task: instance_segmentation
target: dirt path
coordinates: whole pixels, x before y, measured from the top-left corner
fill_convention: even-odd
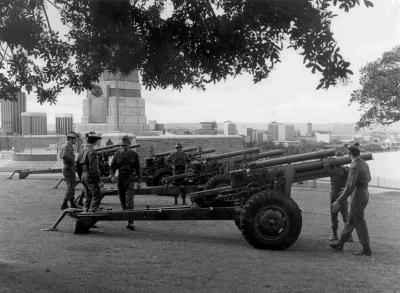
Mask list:
[[[330,224],[327,185],[318,183],[317,189],[294,188],[293,195],[303,212],[303,228],[299,239],[288,251],[263,251],[252,248],[243,238],[232,221],[221,221],[137,222],[138,230],[134,232],[127,230],[124,222],[100,222],[97,229],[87,235],[73,235],[74,221],[68,217],[59,226],[59,232],[41,232],[40,228],[47,228],[60,214],[59,206],[65,189],[52,189],[59,176],[32,176],[24,180],[6,180],[4,172],[0,177],[0,292],[227,292],[400,292],[400,193],[373,189],[366,216],[372,242],[373,258],[352,256],[351,252],[359,248],[358,242],[347,245],[343,253],[336,253],[328,249],[328,239],[330,235]],[[163,206],[172,204],[172,198],[137,196],[136,201],[138,208],[146,204]],[[117,197],[106,197],[103,206],[119,209]]]

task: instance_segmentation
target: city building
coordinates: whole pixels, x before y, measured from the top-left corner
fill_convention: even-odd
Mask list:
[[[1,100],[1,119],[2,131],[1,129],[2,134],[22,134],[22,130],[21,115],[22,112],[26,112],[26,94],[22,92],[18,93],[15,101]]]
[[[272,122],[268,124],[268,134],[271,141],[277,141],[278,139],[278,131],[280,123],[274,122]]]
[[[230,121],[226,121],[224,124],[224,134],[227,135],[236,135],[237,133],[236,124],[235,124]]]
[[[196,130],[195,133],[198,134],[217,134],[217,124],[214,120],[213,122],[200,122],[201,128]]]
[[[22,114],[21,112],[22,135],[47,135],[47,117],[46,113],[30,112],[23,112]]]
[[[332,142],[332,136],[331,132],[324,132],[320,131],[322,132],[315,132],[316,142],[328,143],[328,144]]]
[[[308,136],[312,135],[312,123],[296,123],[295,125],[295,129],[298,130],[300,135],[298,136]]]
[[[83,101],[83,114],[81,120],[81,124],[77,125],[77,132],[84,133],[91,131],[102,132],[125,132],[134,133],[140,135],[150,132],[150,128],[147,123],[147,119],[145,115],[145,101],[141,96],[141,87],[138,72],[135,71],[128,75],[114,74],[107,72],[103,73],[97,86],[91,91],[87,93],[87,97]]]
[[[284,124],[278,124],[278,141],[294,141],[295,139],[295,130],[294,125]]]
[[[148,120],[149,129],[153,131],[154,130],[155,130],[157,122],[156,120]]]
[[[69,132],[73,131],[73,115],[69,113],[64,113],[62,114],[56,114],[55,118],[56,122],[56,134],[61,135],[65,135]]]

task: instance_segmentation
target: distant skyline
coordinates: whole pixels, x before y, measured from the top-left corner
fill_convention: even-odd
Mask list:
[[[355,123],[359,118],[358,105],[348,106],[351,92],[358,87],[359,69],[367,63],[381,57],[382,53],[400,45],[400,0],[380,0],[374,1],[375,7],[367,9],[363,6],[357,7],[348,13],[341,11],[333,21],[332,28],[335,37],[341,49],[341,53],[351,64],[351,69],[354,73],[347,85],[333,87],[327,90],[315,90],[321,75],[311,73],[302,63],[302,58],[296,51],[285,49],[282,53],[281,58],[282,62],[276,65],[269,78],[253,85],[251,76],[243,75],[215,84],[208,85],[206,91],[197,90],[186,87],[181,91],[174,91],[170,89],[149,91],[142,88],[142,96],[146,102],[146,115],[148,120],[156,120],[160,123],[215,121],[221,122],[227,120],[260,123],[267,123],[273,121],[283,122],[340,123]],[[67,88],[59,97],[56,105],[40,104],[36,103],[36,97],[32,93],[28,95],[27,106],[27,111],[34,112],[48,112],[48,122],[53,124],[56,113],[73,113],[75,123],[80,123],[82,112],[82,101],[86,93],[78,95]]]

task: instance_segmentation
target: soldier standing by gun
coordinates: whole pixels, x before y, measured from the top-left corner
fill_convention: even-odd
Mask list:
[[[189,157],[188,156],[182,149],[182,145],[178,142],[175,147],[176,151],[172,152],[170,156],[167,160],[171,162],[173,171],[173,176],[177,175],[184,174],[186,170],[186,166],[190,161]],[[186,194],[184,190],[183,190],[181,195],[182,199],[182,204],[186,206]],[[174,205],[178,205],[178,195],[174,195]]]
[[[131,140],[127,135],[122,138],[122,149],[118,150],[114,155],[111,164],[111,173],[110,175],[112,183],[116,181],[115,173],[118,168],[118,189],[119,197],[122,209],[134,209],[134,194],[135,182],[141,182],[141,177],[140,164],[138,155],[135,151],[130,148]],[[135,230],[135,227],[133,221],[128,221],[127,228],[131,230]]]
[[[74,149],[74,145],[76,141],[79,136],[73,132],[69,132],[67,135],[67,142],[65,146],[61,149],[60,157],[63,161],[63,167],[62,172],[65,181],[67,185],[67,190],[63,202],[61,206],[61,210],[68,208],[68,200],[70,203],[70,208],[79,208],[75,203],[75,199],[74,197],[75,193],[76,179],[75,156]]]
[[[343,190],[346,185],[349,173],[349,167],[339,166],[334,168],[330,169],[330,180],[331,184],[330,199],[330,206],[336,201],[339,196],[340,192]],[[338,212],[331,212],[331,220],[333,236],[328,240],[333,241],[338,241],[338,236],[337,232],[338,228],[338,218],[339,211],[342,217],[344,223],[348,222],[347,221],[348,215],[348,203],[347,198],[341,202],[340,207]],[[351,235],[347,242],[353,242]],[[335,156],[343,156],[343,154],[339,153]]]
[[[103,139],[94,132],[91,132],[86,135],[87,139],[87,144],[80,152],[77,159],[77,172],[82,184],[83,184],[86,197],[84,204],[84,212],[96,212],[100,205],[101,197],[100,189],[103,185],[101,178],[97,156],[96,152],[94,147],[98,140]]]
[[[345,243],[350,237],[355,227],[360,242],[362,245],[362,249],[354,255],[364,255],[371,256],[372,252],[371,251],[368,230],[364,216],[364,212],[369,200],[368,184],[371,179],[370,173],[368,165],[364,160],[360,158],[360,150],[358,142],[348,146],[349,155],[352,160],[350,168],[350,174],[345,188],[341,193],[339,197],[332,205],[332,212],[338,212],[340,205],[347,197],[351,196],[350,214],[349,214],[347,223],[342,232],[339,242],[330,245],[330,247],[338,251],[342,251]]]

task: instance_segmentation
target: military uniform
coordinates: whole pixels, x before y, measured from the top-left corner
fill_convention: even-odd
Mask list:
[[[179,142],[175,147],[177,148],[176,151],[172,152],[169,158],[167,159],[172,163],[173,169],[173,176],[177,175],[184,174],[186,170],[186,166],[190,161],[188,155],[182,150],[182,146]],[[183,204],[186,204],[186,194],[184,190],[182,192],[182,198]],[[178,199],[178,195],[177,195],[175,196],[174,197],[174,205],[178,204],[177,197]],[[177,184],[181,184],[180,183],[181,180],[178,180]]]
[[[331,184],[330,199],[330,206],[336,201],[340,194],[341,190],[343,190],[346,185],[347,180],[349,173],[349,169],[343,166],[339,166],[334,168],[330,170],[330,180]],[[338,220],[338,215],[340,210],[340,212],[344,223],[348,222],[347,221],[348,213],[348,203],[347,198],[341,202],[339,211],[331,214],[331,220],[333,235],[332,240],[337,240]]]
[[[350,212],[348,217],[348,221],[342,233],[341,238],[342,240],[347,241],[351,235],[351,234],[355,227],[360,242],[363,246],[369,244],[369,237],[368,230],[364,216],[364,211],[368,203],[369,199],[368,184],[371,179],[369,168],[367,164],[364,160],[359,157],[354,159],[350,167],[350,174],[345,188],[337,200],[341,204],[346,200],[348,196],[351,196],[350,207]]]
[[[134,192],[135,182],[141,178],[140,164],[138,154],[131,149],[119,149],[114,155],[111,164],[111,174],[115,174],[117,168],[119,172],[118,179],[118,189],[119,197],[122,209],[134,209]],[[129,223],[133,223],[130,220]]]
[[[74,199],[76,182],[75,156],[73,144],[69,139],[65,146],[61,149],[60,157],[63,161],[63,167],[62,172],[65,181],[67,185],[67,190],[62,204],[60,209],[64,209],[68,208],[67,202],[70,201],[70,206],[77,209],[77,205],[75,203],[75,197]],[[76,138],[75,134],[68,134],[68,138]]]
[[[99,208],[101,200],[100,186],[98,185],[101,183],[101,179],[97,156],[96,152],[94,148],[91,144],[87,144],[80,152],[77,159],[77,171],[85,190],[86,199],[84,203],[84,207],[85,211],[90,210],[94,212]]]

